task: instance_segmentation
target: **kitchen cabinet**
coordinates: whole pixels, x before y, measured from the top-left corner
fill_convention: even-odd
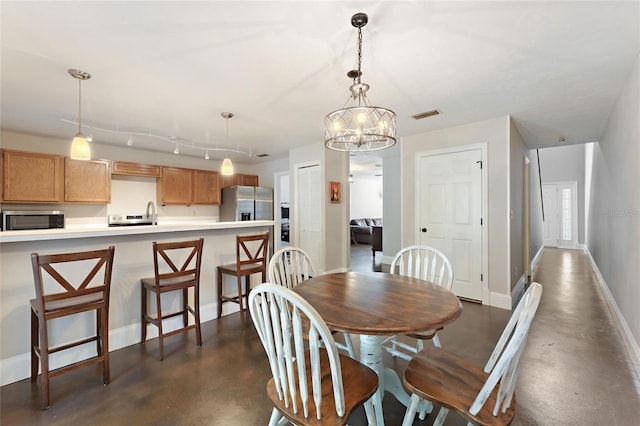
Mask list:
[[[161,167],[161,175],[158,181],[157,187],[158,195],[158,199],[162,205],[190,205],[194,203],[194,190],[195,170],[171,167]]]
[[[210,204],[219,205],[221,202],[221,182],[219,173],[211,171],[199,170],[195,170],[194,183],[194,204]]]
[[[71,202],[93,204],[108,204],[111,200],[111,168],[110,161],[106,160],[75,160],[67,157],[65,158],[64,177],[64,202]]]
[[[222,187],[224,188],[237,185],[244,186],[258,186],[258,175],[239,174],[235,174],[230,176],[222,176]]]
[[[112,174],[118,175],[137,176],[156,177],[160,177],[161,173],[161,167],[157,165],[153,165],[147,164],[130,162],[122,161],[113,161]]]
[[[42,203],[57,203],[63,201],[64,183],[64,157],[57,155],[22,151],[2,150],[2,201],[7,202]]]
[[[204,170],[200,170],[169,167],[161,167],[161,176],[157,184],[158,195],[158,199],[162,205],[187,205],[200,204],[219,205],[221,200],[220,187],[220,175],[216,172]]]

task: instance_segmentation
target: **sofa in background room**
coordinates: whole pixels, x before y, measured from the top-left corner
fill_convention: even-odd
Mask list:
[[[361,219],[351,219],[350,224],[351,235],[351,239],[352,243],[359,244],[371,244],[372,226],[382,226],[383,222],[382,218],[365,218]]]

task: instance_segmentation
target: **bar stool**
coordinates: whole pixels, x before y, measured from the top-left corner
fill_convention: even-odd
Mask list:
[[[114,247],[110,245],[109,249],[71,253],[46,255],[34,253],[31,256],[36,295],[35,299],[30,300],[31,310],[31,382],[35,382],[38,374],[38,358],[40,359],[41,375],[41,396],[42,410],[49,407],[49,386],[51,378],[91,364],[102,363],[103,384],[107,385],[110,381],[108,336],[109,300],[114,252]],[[50,348],[48,336],[47,321],[53,319],[96,310],[96,335]],[[49,355],[87,343],[96,341],[96,356],[61,367],[54,370],[49,370]],[[47,273],[43,278],[43,270]]]
[[[164,353],[163,338],[196,328],[196,344],[202,347],[199,294],[199,287],[203,242],[203,238],[196,240],[162,243],[153,242],[154,272],[154,277],[141,279],[141,343],[145,344],[147,332],[147,325],[152,324],[158,327],[158,333],[160,360],[164,360]],[[182,307],[180,311],[162,315],[161,294],[182,290]],[[164,333],[163,328],[163,320],[177,316],[182,316],[183,327]],[[149,315],[147,307],[148,303],[147,291],[155,293],[156,309],[156,318]],[[189,288],[194,288],[194,306],[189,306],[188,292]],[[192,314],[195,320],[193,325],[189,325],[188,313]]]
[[[217,271],[217,290],[218,296],[217,315],[219,319],[222,314],[222,304],[225,302],[233,302],[239,304],[241,319],[241,326],[244,331],[245,327],[245,312],[248,311],[248,295],[250,291],[250,277],[252,274],[261,273],[261,283],[266,282],[267,262],[267,251],[269,239],[269,232],[260,234],[243,236],[239,235],[236,236],[236,262],[232,264],[218,266]],[[226,296],[222,294],[222,282],[223,274],[235,276],[237,280],[237,296]],[[242,277],[245,277],[245,290],[242,289]],[[246,298],[244,304],[242,298]]]

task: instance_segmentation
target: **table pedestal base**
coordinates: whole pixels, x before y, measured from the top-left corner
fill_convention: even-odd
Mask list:
[[[379,382],[378,390],[374,395],[373,399],[376,421],[376,425],[380,426],[384,425],[384,420],[382,406],[382,402],[385,391],[390,392],[399,401],[404,405],[408,407],[411,399],[409,394],[404,389],[397,373],[393,370],[384,366],[382,360],[382,343],[387,337],[372,335],[360,335],[360,361],[375,371],[378,376]],[[421,420],[427,413],[431,412],[432,406],[428,401],[421,401],[417,411],[421,413]],[[369,416],[369,424],[372,424]]]

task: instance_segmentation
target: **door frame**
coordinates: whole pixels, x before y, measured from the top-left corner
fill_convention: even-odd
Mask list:
[[[483,224],[481,227],[481,272],[482,276],[481,285],[481,300],[483,304],[490,304],[490,291],[488,285],[490,278],[489,274],[488,259],[488,230],[489,226],[488,215],[488,179],[487,179],[489,163],[488,162],[488,145],[485,141],[480,143],[455,146],[445,148],[416,152],[414,156],[414,174],[415,188],[414,199],[417,200],[420,194],[419,163],[421,157],[450,154],[460,152],[476,150],[480,150],[482,163],[481,174],[481,212],[483,220]],[[419,241],[420,227],[418,223],[419,217],[419,203],[416,202],[414,208],[414,242]]]

